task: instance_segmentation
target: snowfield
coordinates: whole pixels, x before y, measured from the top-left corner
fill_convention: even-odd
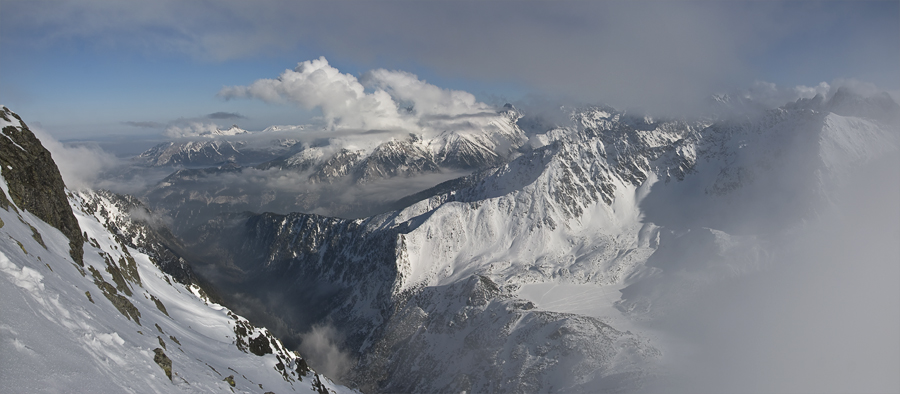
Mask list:
[[[15,392],[123,392],[134,393],[235,391],[247,393],[278,392],[352,392],[307,369],[302,359],[286,349],[263,328],[256,328],[224,307],[204,299],[196,287],[186,287],[160,271],[147,255],[118,242],[95,216],[82,210],[83,195],[70,194],[70,201],[79,223],[87,238],[83,268],[69,258],[68,239],[57,230],[27,212],[11,206],[8,210],[0,209],[0,340],[0,387]],[[236,343],[265,337],[265,349],[256,349],[262,356],[238,348]],[[120,310],[110,299],[120,300]],[[170,372],[163,368],[168,363]]]

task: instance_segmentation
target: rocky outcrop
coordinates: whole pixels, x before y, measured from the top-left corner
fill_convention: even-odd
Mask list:
[[[106,227],[111,234],[115,235],[119,243],[147,254],[158,268],[171,276],[176,281],[187,286],[196,285],[209,297],[216,301],[215,291],[194,273],[190,261],[195,259],[178,238],[173,235],[162,218],[150,210],[139,200],[133,196],[98,190],[98,191],[78,193],[82,210],[103,219]]]
[[[71,258],[82,265],[83,256],[83,239],[81,230],[66,197],[66,187],[58,168],[50,153],[41,143],[18,115],[3,106],[0,110],[0,124],[4,138],[0,138],[0,169],[5,180],[9,197],[16,206],[29,212],[58,229],[69,238]]]

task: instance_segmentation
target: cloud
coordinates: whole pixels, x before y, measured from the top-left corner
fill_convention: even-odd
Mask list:
[[[865,97],[871,97],[883,92],[892,94],[884,91],[872,83],[852,78],[838,78],[829,83],[824,81],[814,86],[797,85],[790,87],[779,86],[774,83],[762,81],[756,81],[747,89],[742,90],[738,93],[743,99],[748,99],[761,105],[766,108],[776,108],[803,98],[808,99],[820,95],[829,100],[840,89],[846,89],[855,94]]]
[[[465,91],[443,89],[420,80],[417,76],[411,73],[402,71],[390,71],[383,69],[376,69],[363,74],[360,79],[361,83],[368,88],[386,91],[393,98],[402,103],[411,103],[410,111],[422,117],[435,116],[448,116],[471,115],[479,113],[492,113],[496,112],[491,106],[476,101],[475,96]]]
[[[895,241],[900,235],[900,183],[895,172],[900,164],[900,154],[893,145],[897,135],[884,138],[866,132],[865,128],[840,130],[808,122],[809,127],[787,122],[766,125],[779,133],[761,135],[757,140],[741,138],[741,148],[727,160],[726,168],[744,167],[750,175],[725,198],[703,193],[704,185],[726,172],[699,162],[692,177],[676,183],[656,183],[641,205],[646,221],[662,226],[657,250],[647,264],[661,270],[654,279],[640,280],[623,291],[623,300],[637,301],[626,305],[645,312],[643,327],[656,334],[668,375],[659,377],[641,391],[653,393],[806,392],[896,392],[900,387],[895,371],[900,367],[900,263],[900,246]],[[822,161],[831,142],[849,138],[866,154],[842,159],[830,158],[842,171],[835,171]],[[837,81],[819,86],[830,94],[843,87],[863,94],[868,85]],[[764,84],[765,97],[782,89]],[[802,87],[783,91],[813,95]],[[763,159],[753,166],[748,159]]]
[[[831,89],[831,85],[823,81],[814,87],[800,85],[786,88],[778,86],[774,83],[762,81],[755,81],[751,86],[740,94],[743,98],[751,100],[762,105],[767,108],[776,108],[791,102],[794,102],[801,98],[811,98],[819,94],[826,96]]]
[[[210,119],[241,119],[245,118],[245,117],[237,113],[225,112],[217,112],[207,115],[206,117]]]
[[[317,371],[338,382],[343,375],[350,370],[353,364],[353,360],[349,354],[340,349],[339,345],[342,341],[341,336],[332,325],[314,325],[309,332],[301,335],[301,342],[299,350],[303,357],[307,358],[310,365]]]
[[[343,64],[374,68],[423,69],[446,80],[465,81],[479,87],[515,86],[521,91],[535,91],[592,103],[604,102],[622,108],[641,106],[660,111],[682,109],[714,92],[734,89],[760,79],[793,86],[841,77],[863,78],[894,90],[900,85],[895,66],[900,59],[896,2],[386,2],[370,3],[269,1],[265,8],[239,0],[222,0],[211,4],[170,0],[130,3],[109,0],[12,2],[6,4],[0,40],[27,45],[69,44],[74,40],[102,50],[127,48],[157,54],[177,53],[204,60],[222,61],[292,53],[322,54]]]
[[[319,108],[328,129],[386,130],[403,130],[412,132],[447,128],[448,124],[457,123],[457,127],[472,119],[487,116],[498,117],[496,110],[488,105],[477,101],[474,95],[464,91],[444,89],[421,80],[415,75],[409,72],[380,69],[370,71],[357,78],[349,74],[343,74],[323,57],[302,62],[293,70],[286,70],[276,79],[260,79],[247,86],[224,87],[218,94],[225,99],[242,98],[255,98],[271,103],[292,102],[306,109]]]
[[[900,276],[900,248],[896,241],[900,234],[900,183],[896,182],[895,170],[900,164],[900,156],[895,152],[858,170],[847,185],[836,194],[834,207],[821,211],[821,217],[802,231],[781,238],[766,248],[775,258],[767,270],[699,290],[686,304],[651,325],[664,339],[672,369],[669,375],[660,377],[645,387],[645,392],[655,393],[736,392],[897,392],[900,388],[896,373],[900,365],[900,292],[897,281]]]
[[[67,187],[77,190],[89,189],[102,179],[105,172],[121,167],[124,163],[120,159],[96,146],[64,144],[52,137],[49,133],[38,127],[32,126],[31,129],[51,155],[59,170]]]
[[[379,90],[367,94],[363,85],[352,75],[342,73],[330,65],[323,56],[318,59],[302,62],[293,70],[286,70],[276,79],[261,79],[248,86],[235,86],[223,88],[218,94],[225,98],[257,98],[266,102],[293,102],[307,109],[320,108],[329,128],[382,129],[405,128],[410,125],[400,118],[397,105],[385,91]]]
[[[188,124],[183,126],[175,125],[169,125],[166,129],[164,134],[168,137],[173,138],[195,137],[196,136],[216,134],[219,130],[219,126],[213,123],[189,122]]]
[[[133,127],[146,128],[162,128],[166,126],[162,123],[150,121],[127,121],[122,123]]]

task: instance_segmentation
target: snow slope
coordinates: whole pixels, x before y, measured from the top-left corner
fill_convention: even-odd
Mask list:
[[[0,178],[3,206],[0,210],[0,386],[4,392],[220,392],[224,390],[247,393],[280,392],[352,392],[309,369],[304,359],[288,349],[265,328],[257,327],[228,309],[209,300],[196,284],[183,285],[161,271],[151,257],[137,248],[127,246],[119,234],[111,233],[110,217],[121,219],[130,215],[101,194],[64,192],[85,241],[83,259],[75,259],[70,254],[70,238],[15,203],[10,197],[7,178]],[[21,121],[16,133],[32,135]],[[46,165],[52,172],[57,170],[52,162]],[[39,178],[34,184],[45,185]]]
[[[220,305],[204,300],[197,286],[183,286],[159,270],[147,255],[118,243],[97,218],[79,209],[84,196],[73,194],[70,198],[81,227],[90,241],[85,246],[84,267],[75,264],[68,255],[68,240],[58,231],[27,212],[12,208],[0,211],[0,268],[3,284],[0,288],[1,316],[0,386],[26,392],[207,392],[228,390],[227,376],[233,376],[235,392],[316,392],[318,385],[337,392],[346,391],[304,367],[306,362],[287,349],[264,328],[258,328]],[[171,362],[171,380],[155,360],[158,348]],[[256,349],[260,357],[247,350],[256,342],[264,342],[264,348]]]

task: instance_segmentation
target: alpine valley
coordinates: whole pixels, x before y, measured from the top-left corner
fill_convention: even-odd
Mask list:
[[[898,162],[900,107],[886,94],[863,95],[841,87],[828,93],[769,109],[737,96],[714,96],[704,116],[658,118],[602,106],[563,107],[564,121],[550,122],[509,105],[468,114],[429,118],[429,127],[345,132],[310,126],[275,126],[256,132],[233,128],[177,137],[134,158],[136,168],[171,169],[169,176],[133,196],[102,190],[67,190],[49,154],[19,117],[3,106],[0,146],[4,194],[0,196],[0,341],[0,387],[23,387],[27,391],[100,392],[290,392],[437,393],[651,392],[681,373],[677,360],[697,343],[670,327],[693,327],[679,320],[720,289],[736,289],[767,276],[810,268],[795,258],[810,249],[806,237],[832,225],[851,201],[845,192],[869,177],[891,190]],[[881,215],[892,224],[895,211]]]

